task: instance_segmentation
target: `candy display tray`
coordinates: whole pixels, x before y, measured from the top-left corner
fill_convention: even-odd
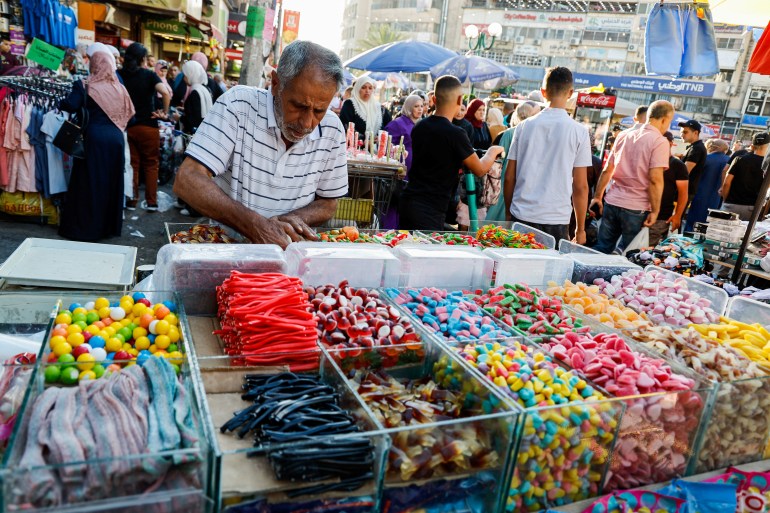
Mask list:
[[[678,359],[674,359],[648,348],[630,337],[626,330],[617,330],[586,315],[575,311],[570,307],[564,308],[585,320],[586,325],[601,326],[596,329],[622,336],[634,349],[664,360],[676,371],[690,377],[694,376],[702,383],[702,387],[710,391],[702,417],[699,429],[693,442],[692,453],[688,466],[687,476],[697,472],[703,472],[717,468],[757,461],[762,458],[770,435],[770,420],[755,410],[753,416],[748,415],[747,408],[734,406],[744,403],[751,403],[753,399],[770,404],[770,370],[767,377],[715,382],[700,376]],[[739,317],[741,313],[748,313],[752,318],[763,310],[752,308],[754,301],[746,300],[745,304],[739,300],[735,307]],[[713,449],[733,437],[743,438],[742,443],[738,444],[729,443],[732,454]],[[739,432],[726,439],[724,432],[728,429],[735,429]],[[697,354],[698,348],[692,348]],[[766,310],[770,309],[759,305]]]
[[[189,231],[194,227],[199,225],[214,226],[223,228],[226,234],[236,240],[236,243],[249,243],[249,241],[236,231],[224,225],[215,222],[203,223],[172,223],[166,222],[164,227],[166,235],[167,242],[172,245],[172,237],[173,235],[182,231]]]
[[[197,447],[153,453],[138,454],[125,458],[126,461],[147,462],[160,458],[176,461],[189,461],[182,466],[200,485],[180,489],[173,486],[160,486],[156,491],[138,496],[122,496],[120,490],[112,489],[109,499],[94,500],[49,508],[31,508],[29,504],[15,504],[12,491],[26,486],[31,477],[41,472],[70,467],[76,469],[85,465],[104,465],[108,463],[103,460],[70,461],[62,465],[22,467],[20,463],[26,443],[26,433],[34,403],[47,387],[44,380],[44,371],[47,366],[46,357],[50,350],[48,342],[55,312],[75,301],[81,302],[103,296],[111,300],[118,300],[122,294],[111,291],[89,291],[45,292],[24,294],[32,304],[55,305],[52,310],[42,306],[37,316],[42,316],[47,310],[50,320],[37,362],[17,418],[0,471],[0,484],[2,488],[0,511],[23,511],[80,512],[84,511],[105,512],[119,510],[139,513],[149,507],[158,507],[157,511],[214,511],[213,504],[206,495],[209,484],[209,457],[211,453],[204,430],[204,419],[198,406],[200,402],[194,387],[194,373],[190,365],[180,365],[181,371],[180,377],[190,409],[198,443]],[[177,302],[179,319],[183,340],[187,341],[184,326],[186,319],[182,304],[173,293],[155,291],[153,299],[159,301],[170,298]],[[186,358],[195,359],[192,344],[184,346]]]
[[[205,418],[204,430],[212,448],[212,454],[209,471],[211,475],[209,495],[218,508],[244,501],[262,501],[267,504],[301,503],[310,499],[339,500],[357,498],[364,502],[372,501],[372,513],[376,513],[383,464],[388,442],[387,438],[376,430],[376,426],[356,399],[334,373],[321,370],[322,379],[341,393],[342,406],[354,414],[363,430],[361,433],[335,436],[334,439],[351,438],[369,438],[374,446],[374,478],[355,491],[329,492],[291,497],[299,489],[332,482],[292,482],[277,480],[268,460],[270,454],[278,450],[298,447],[298,443],[264,445],[260,448],[255,448],[251,434],[241,440],[235,433],[221,433],[219,428],[232,418],[234,412],[248,407],[251,403],[241,400],[243,376],[247,374],[277,374],[287,369],[278,367],[240,367],[232,365],[228,357],[209,358],[203,357],[193,364],[197,367],[196,389],[201,400],[200,406]]]
[[[418,358],[407,364],[389,364],[387,356],[392,347],[384,346],[363,350],[355,359],[347,358],[344,350],[328,350],[322,347],[322,372],[332,368],[359,399],[382,432],[389,437],[389,446],[382,489],[383,504],[393,504],[405,491],[424,500],[420,505],[427,508],[443,506],[448,498],[434,492],[444,485],[456,495],[455,501],[479,504],[483,511],[499,512],[505,495],[504,478],[511,452],[514,446],[520,410],[509,405],[498,391],[486,381],[477,377],[456,354],[431,338],[421,343],[421,348],[415,351]],[[454,419],[395,427],[385,426],[374,413],[371,405],[360,395],[356,384],[350,378],[355,371],[364,372],[379,369],[403,383],[409,380],[430,379],[443,388],[461,395],[465,415]],[[441,463],[435,466],[432,459],[450,457],[443,450],[428,461],[423,458],[429,447],[447,447],[458,438],[465,440],[460,447],[470,446],[478,442],[497,453],[497,458],[490,458],[487,464],[472,464],[468,469],[462,464]],[[420,441],[436,440],[423,447],[423,453],[412,457],[417,468],[416,473],[408,478],[403,475],[403,469],[409,467],[409,462],[398,464],[400,451],[419,447]],[[478,486],[467,486],[471,483],[483,483]]]

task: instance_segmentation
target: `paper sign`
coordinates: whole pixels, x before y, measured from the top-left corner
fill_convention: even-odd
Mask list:
[[[265,21],[265,8],[256,6],[249,6],[247,14],[246,37],[252,38],[257,36],[263,30]]]
[[[65,55],[65,51],[36,38],[34,38],[30,46],[26,56],[27,59],[34,61],[51,70],[57,71]]]

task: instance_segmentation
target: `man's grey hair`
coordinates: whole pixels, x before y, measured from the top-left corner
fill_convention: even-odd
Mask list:
[[[655,119],[662,119],[674,112],[674,107],[670,102],[663,100],[658,100],[650,104],[647,114],[648,120]]]
[[[305,69],[312,66],[316,67],[330,82],[334,82],[338,91],[344,84],[343,67],[340,59],[333,51],[310,41],[297,40],[286,46],[281,55],[276,72],[282,87],[291,82]]]
[[[728,151],[729,147],[727,142],[723,140],[717,138],[713,138],[707,140],[705,144],[708,153],[714,153],[718,152],[725,153]]]
[[[526,119],[538,113],[539,113],[540,109],[539,105],[533,101],[525,101],[517,106],[514,117],[516,124],[520,123]]]

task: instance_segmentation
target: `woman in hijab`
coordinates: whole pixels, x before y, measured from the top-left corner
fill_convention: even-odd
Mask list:
[[[412,159],[412,146],[411,133],[415,125],[422,117],[424,110],[424,101],[420,96],[413,94],[405,98],[401,111],[401,115],[386,125],[385,130],[392,136],[393,146],[397,145],[402,138],[405,151],[407,152],[405,162],[407,173],[407,181]],[[404,183],[400,180],[391,198],[391,202],[382,223],[382,227],[386,229],[397,229],[399,220],[398,211],[400,194]]]
[[[504,119],[503,114],[501,110],[497,108],[490,108],[487,117],[487,123],[490,134],[492,141],[496,140],[499,134],[506,130],[504,123]]]
[[[175,107],[182,106],[188,95],[190,94],[191,90],[184,80],[184,71],[182,70],[174,79],[171,105]],[[223,94],[222,90],[216,84],[213,79],[207,75],[207,81],[203,84],[208,88],[214,103]],[[198,63],[203,67],[204,71],[208,69],[208,59],[204,53],[200,52],[196,52],[191,56],[190,60]]]
[[[361,77],[356,80],[351,97],[343,103],[339,116],[346,131],[349,122],[355,123],[355,129],[361,140],[365,141],[367,131],[375,134],[389,124],[392,118],[390,114],[373,96],[377,85],[371,77]]]
[[[190,87],[191,91],[184,103],[184,113],[179,119],[182,125],[182,129],[186,134],[193,135],[205,117],[212,105],[212,97],[208,89],[205,85],[207,81],[207,74],[201,65],[195,61],[188,61],[183,65],[182,70],[185,83]]]
[[[488,149],[492,142],[489,129],[487,123],[483,120],[485,119],[486,107],[483,101],[479,99],[474,99],[469,105],[465,117],[466,120],[470,122],[474,129],[474,135],[471,141],[472,146],[478,150],[484,150]]]
[[[85,129],[86,159],[74,159],[74,165],[62,211],[59,233],[63,237],[80,241],[93,241],[121,235],[123,207],[124,139],[123,132],[136,111],[125,87],[119,82],[115,72],[115,61],[108,52],[95,52],[90,59],[90,76],[86,82],[76,81],[69,96],[60,102],[60,110],[79,113],[82,107],[88,112],[88,122]]]

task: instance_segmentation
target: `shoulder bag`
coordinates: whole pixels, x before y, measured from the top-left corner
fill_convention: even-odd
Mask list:
[[[84,134],[89,120],[89,116],[86,104],[88,96],[87,87],[86,88],[86,95],[82,106],[77,113],[68,120],[65,120],[53,140],[53,145],[60,149],[60,150],[74,158],[85,159],[85,147]]]

